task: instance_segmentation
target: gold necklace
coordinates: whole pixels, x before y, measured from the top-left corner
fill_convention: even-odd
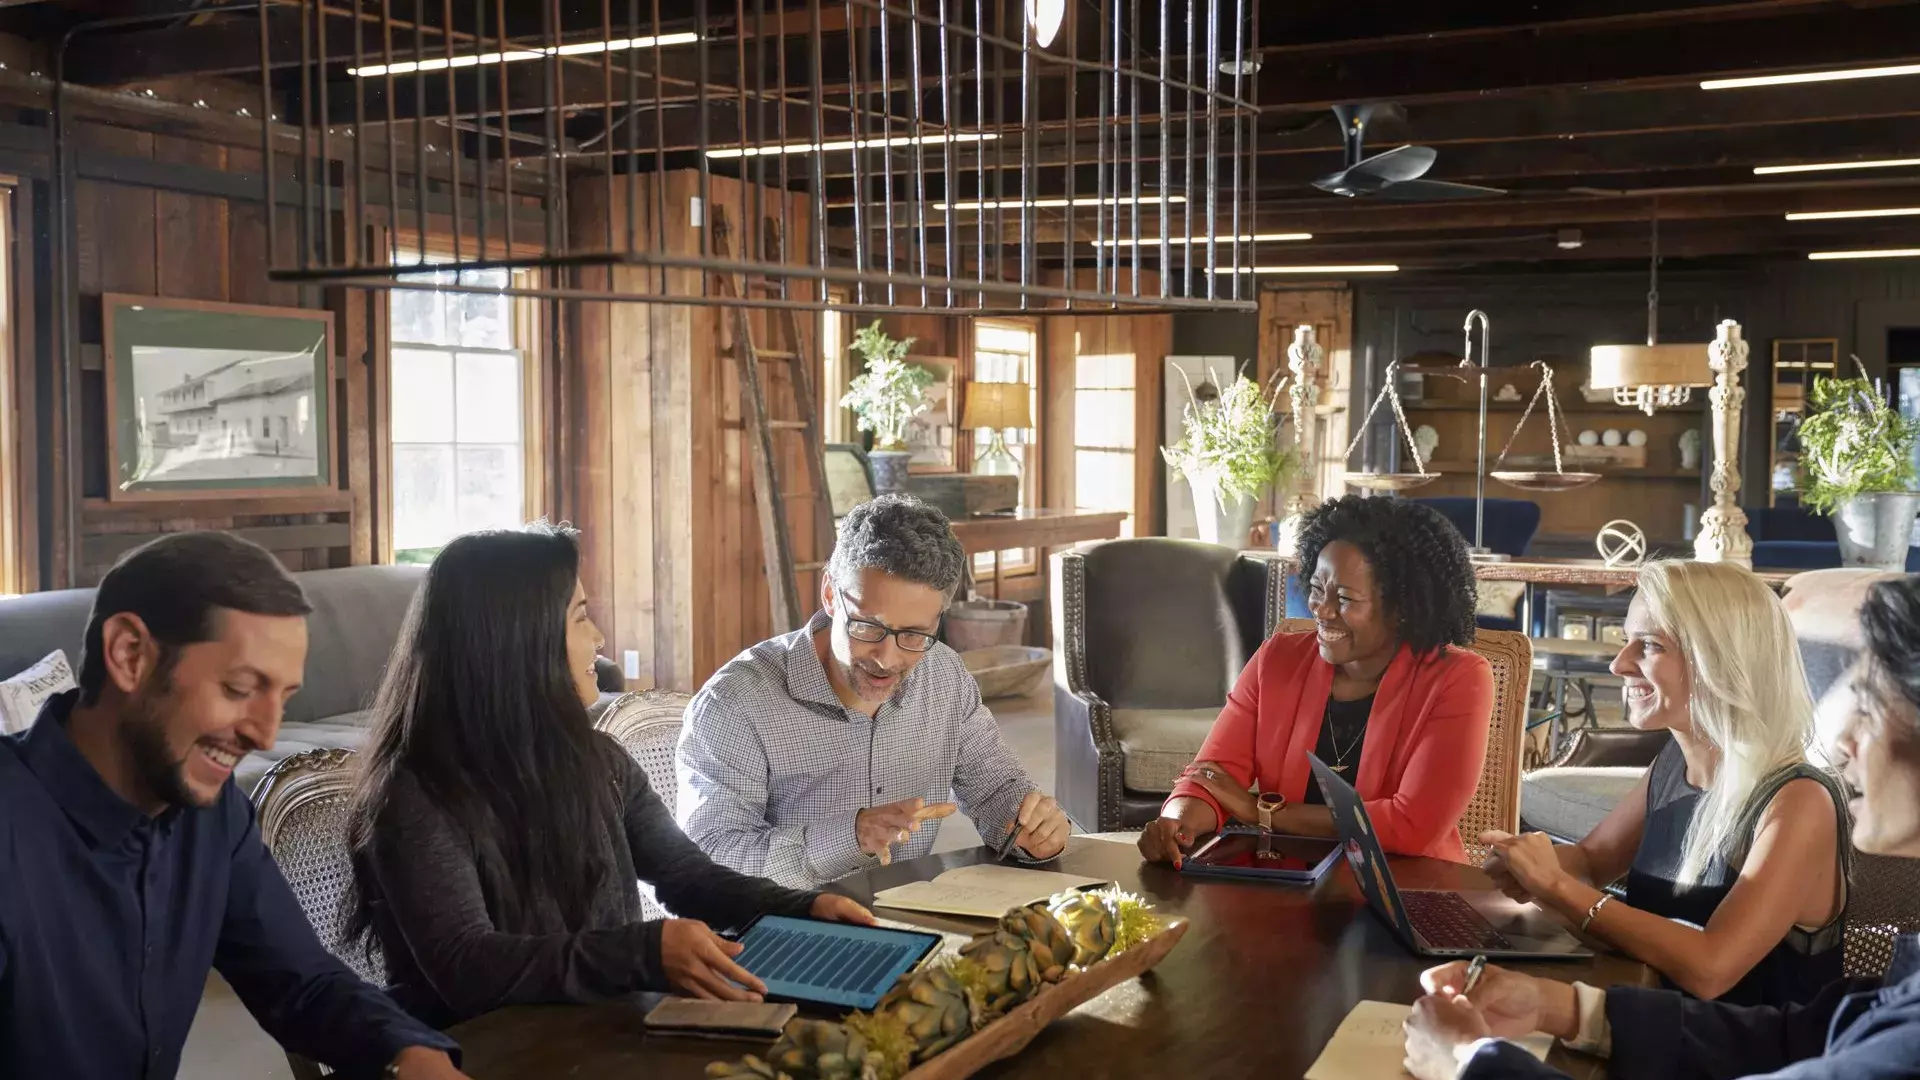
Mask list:
[[[1364,720],[1344,751],[1340,749],[1337,727],[1330,731],[1329,738],[1335,752],[1335,762],[1329,767],[1337,773],[1344,774],[1349,767],[1346,762],[1347,757],[1363,742],[1367,725]],[[1322,722],[1329,725],[1333,725],[1333,701],[1330,697]]]

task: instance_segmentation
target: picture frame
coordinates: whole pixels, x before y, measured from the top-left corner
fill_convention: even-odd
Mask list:
[[[905,362],[923,367],[934,376],[934,381],[925,391],[930,408],[912,419],[907,426],[906,435],[910,473],[959,473],[959,359],[950,357],[908,356]]]
[[[109,293],[102,297],[103,356],[109,501],[126,503],[187,500],[296,498],[335,488],[333,315],[327,311],[234,304]]]

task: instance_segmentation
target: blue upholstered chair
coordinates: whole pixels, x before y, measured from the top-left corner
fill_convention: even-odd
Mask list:
[[[1753,563],[1758,569],[1807,570],[1839,567],[1841,562],[1835,530],[1832,519],[1798,506],[1785,507],[1747,508],[1748,532],[1753,541]],[[1920,548],[1908,547],[1906,567],[1907,572],[1920,572]]]

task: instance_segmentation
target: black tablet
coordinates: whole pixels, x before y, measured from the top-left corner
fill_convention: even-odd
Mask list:
[[[1190,876],[1311,883],[1319,879],[1339,857],[1341,845],[1335,840],[1266,833],[1258,829],[1230,828],[1222,832],[1182,862],[1182,872]]]
[[[872,1009],[897,980],[940,947],[942,936],[936,933],[854,925],[765,914],[753,922],[737,939],[744,948],[734,961],[767,984],[769,998],[845,1008]]]

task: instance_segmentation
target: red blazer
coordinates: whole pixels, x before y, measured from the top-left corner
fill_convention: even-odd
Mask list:
[[[1450,647],[1417,658],[1405,644],[1388,666],[1376,693],[1361,751],[1355,785],[1384,849],[1392,853],[1467,861],[1456,827],[1481,779],[1495,691],[1488,661],[1473,651]],[[1315,633],[1276,634],[1261,647],[1242,672],[1196,760],[1217,762],[1241,785],[1284,794],[1290,805],[1302,801],[1312,777],[1308,757],[1317,743],[1335,671],[1321,659]],[[1218,802],[1197,783],[1183,779],[1169,797],[1192,796],[1209,804],[1225,820]]]

